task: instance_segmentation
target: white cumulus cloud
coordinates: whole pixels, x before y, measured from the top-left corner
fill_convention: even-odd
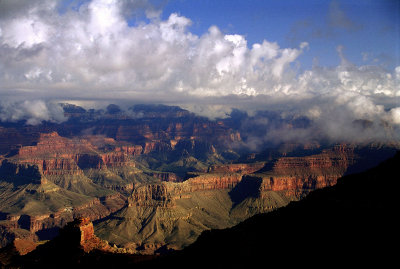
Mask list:
[[[294,115],[309,117],[332,136],[345,134],[344,129],[356,119],[369,120],[379,126],[381,121],[388,121],[393,124],[399,124],[400,66],[391,71],[375,66],[354,66],[344,56],[342,45],[337,50],[342,63],[336,67],[315,66],[311,69],[300,72],[293,68],[302,53],[312,48],[312,44],[305,41],[293,48],[282,48],[278,43],[265,40],[250,46],[244,36],[236,34],[225,35],[217,26],[212,26],[203,35],[195,35],[189,31],[191,19],[174,13],[164,20],[160,18],[161,10],[145,0],[137,1],[98,0],[86,1],[80,6],[60,11],[60,1],[45,0],[41,1],[3,0],[0,4],[0,75],[1,121],[26,119],[32,124],[45,120],[60,121],[59,111],[52,106],[52,100],[125,100],[180,104],[211,117],[227,115],[232,108],[238,108],[253,112],[259,109],[285,110]],[[146,15],[147,19],[130,25],[127,19],[135,15],[140,8]],[[339,18],[344,27],[349,24],[337,10],[332,19]],[[202,104],[210,105],[213,109],[201,108]]]

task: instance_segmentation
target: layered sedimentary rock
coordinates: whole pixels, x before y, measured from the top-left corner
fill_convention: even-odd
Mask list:
[[[115,152],[122,152],[128,155],[136,156],[142,154],[143,152],[143,147],[140,145],[135,145],[131,146],[125,146],[117,147],[115,148]]]
[[[119,194],[115,194],[101,199],[95,198],[88,202],[74,207],[65,207],[58,211],[50,213],[38,215],[31,215],[3,214],[2,219],[6,221],[0,224],[0,226],[5,226],[11,228],[16,228],[28,230],[29,232],[33,233],[50,230],[57,227],[62,227],[67,223],[80,216],[89,218],[95,220],[103,218],[118,210],[124,206],[126,202],[125,198]]]
[[[137,202],[139,205],[144,201],[154,200],[161,201],[171,201],[186,194],[186,198],[191,193],[198,191],[202,191],[232,189],[241,181],[243,177],[250,178],[259,178],[261,182],[259,188],[260,195],[266,191],[274,191],[278,192],[282,191],[304,193],[308,193],[308,191],[333,185],[335,184],[337,179],[344,174],[346,170],[354,161],[354,155],[351,148],[337,147],[332,150],[326,151],[321,154],[303,157],[282,157],[274,162],[268,163],[239,164],[215,165],[210,167],[208,173],[200,174],[185,181],[180,183],[173,183],[174,181],[166,183],[141,186],[135,189],[131,197],[131,203]]]
[[[36,249],[37,245],[36,243],[30,240],[24,239],[20,239],[18,238],[14,240],[13,244],[19,255],[24,255]]]
[[[211,259],[226,267],[234,267],[240,264],[248,264],[265,259],[271,267],[280,267],[283,263],[290,268],[297,267],[299,262],[312,255],[311,259],[307,258],[307,264],[314,268],[318,268],[327,261],[340,267],[344,264],[353,264],[357,267],[361,267],[376,264],[380,267],[390,267],[397,258],[397,253],[393,248],[397,241],[393,236],[399,230],[393,205],[397,203],[398,168],[400,164],[400,154],[377,167],[360,174],[346,176],[341,178],[337,185],[312,193],[302,201],[292,203],[287,207],[279,209],[272,213],[255,216],[230,229],[216,230],[202,234],[198,241],[179,254],[169,259],[163,259],[149,266],[184,266],[194,261],[198,261],[199,267],[209,265]],[[377,183],[385,185],[385,191],[377,191]]]
[[[104,153],[98,153],[97,148],[90,143],[87,139],[75,139],[73,140],[61,137],[56,132],[48,134],[41,134],[39,141],[36,146],[30,146],[19,148],[18,155],[14,158],[20,163],[24,163],[37,165],[44,175],[83,175],[82,169],[86,169],[90,168],[97,169],[129,166],[134,167],[134,163],[130,159],[128,153],[135,154],[136,147],[131,148],[125,147],[119,147],[115,151]]]
[[[345,173],[347,168],[355,162],[354,148],[344,145],[336,145],[333,149],[329,150],[324,150],[321,154],[302,157],[284,157],[280,158],[274,163],[273,170],[275,174],[283,174],[300,175],[305,172],[306,173],[313,173],[318,174],[327,173],[335,173],[338,175]]]
[[[153,171],[145,174],[158,181],[154,183],[127,181],[121,175],[134,175],[136,165],[132,158],[155,152],[167,152],[176,149],[184,149],[184,165],[194,159],[189,152],[209,152],[213,154],[217,152],[213,145],[199,141],[211,133],[232,141],[241,139],[239,134],[225,133],[223,123],[214,123],[215,127],[208,124],[194,124],[190,130],[182,124],[173,124],[168,127],[168,132],[155,133],[151,128],[144,128],[140,134],[147,140],[142,146],[122,144],[111,138],[93,136],[77,139],[69,139],[54,133],[44,134],[40,136],[36,145],[20,148],[17,155],[9,160],[5,159],[2,168],[15,165],[11,170],[22,175],[31,169],[37,172],[29,172],[31,182],[42,186],[39,192],[47,195],[67,189],[74,192],[82,190],[81,194],[92,195],[98,191],[96,183],[115,191],[132,192],[127,202],[123,196],[105,193],[87,200],[80,197],[81,201],[73,206],[64,206],[59,210],[44,214],[7,216],[9,225],[13,225],[17,228],[24,228],[34,233],[63,226],[77,216],[89,217],[94,220],[103,218],[120,209],[127,203],[127,215],[143,220],[140,228],[148,231],[141,237],[134,236],[137,246],[148,251],[155,246],[161,247],[166,244],[181,246],[193,241],[200,232],[209,228],[222,228],[233,224],[256,213],[264,212],[286,204],[290,201],[301,198],[311,190],[334,184],[352,162],[353,157],[351,149],[338,147],[320,154],[306,157],[284,157],[271,162],[240,163],[211,165],[201,173],[197,172],[185,181],[177,173]],[[188,241],[172,237],[174,229],[183,229],[194,232]],[[165,235],[152,236],[148,225],[166,225]],[[168,144],[158,139],[170,139],[171,136],[175,142]],[[223,209],[214,210],[218,200]],[[192,135],[189,141],[183,140],[187,135]],[[26,175],[19,177],[27,180]]]
[[[129,199],[129,206],[156,207],[170,207],[174,206],[174,200],[186,198],[190,198],[193,193],[216,190],[226,190],[231,189],[242,179],[242,174],[235,173],[229,174],[206,174],[197,176],[180,183],[172,182],[165,182],[140,186],[134,189],[130,198]]]
[[[19,130],[16,128],[7,128],[0,126],[0,155],[4,154],[11,153],[19,148],[23,146],[31,145],[32,143],[36,142],[39,136],[39,133],[35,132],[28,132],[24,130]]]
[[[63,226],[68,222],[79,216],[89,217],[94,220],[105,217],[123,207],[127,198],[120,194],[108,190],[87,178],[84,171],[89,169],[109,171],[106,169],[133,169],[135,164],[124,151],[120,150],[102,153],[86,139],[70,139],[62,137],[54,132],[46,134],[41,134],[36,145],[19,148],[16,155],[3,159],[0,165],[1,194],[2,204],[0,208],[0,223],[2,227],[25,229],[32,233],[49,234],[54,234],[54,229]],[[122,181],[120,189],[128,189],[133,187],[132,183]],[[105,141],[112,144],[114,141]],[[99,144],[104,145],[104,140]]]
[[[321,154],[302,157],[282,157],[277,160],[270,171],[266,171],[262,178],[262,184],[260,188],[261,192],[266,191],[286,191],[291,194],[296,194],[301,195],[302,193],[307,194],[309,191],[329,186],[336,184],[338,178],[344,175],[348,168],[355,163],[355,159],[354,148],[343,145],[338,145],[330,150],[324,150]]]
[[[161,181],[170,182],[181,182],[184,180],[175,173],[167,172],[152,172],[148,174],[158,179]]]
[[[173,248],[180,248],[191,243],[204,230],[211,228],[220,228],[230,226],[258,213],[268,212],[303,197],[313,190],[336,184],[337,179],[344,174],[346,170],[354,161],[353,149],[342,146],[338,146],[319,154],[302,157],[281,157],[274,161],[245,164],[231,164],[210,166],[207,173],[199,173],[183,182],[167,182],[139,185],[135,186],[131,195],[128,200],[128,207],[120,212],[116,217],[99,224],[98,230],[101,236],[112,242],[133,248],[137,251],[156,251],[162,246],[167,246]],[[109,235],[106,231],[107,227],[112,227],[113,234]],[[219,205],[215,206],[214,201],[218,201]],[[126,240],[130,241],[135,244],[128,244]]]
[[[20,268],[20,266],[15,266],[9,267],[8,265],[12,262],[15,257],[20,257],[27,254],[36,249],[37,245],[38,244],[34,241],[29,239],[21,238],[15,238],[5,247],[0,249],[0,266],[3,268]]]
[[[197,143],[201,141],[221,146],[222,145],[228,145],[233,142],[241,141],[241,136],[239,132],[234,130],[222,122],[213,122],[201,120],[192,116],[184,121],[178,118],[173,118],[168,125],[160,123],[159,121],[146,121],[146,124],[142,124],[122,125],[117,128],[114,136],[117,141],[129,141],[135,143],[137,143],[142,146],[142,154],[147,154],[151,152],[166,152],[174,150],[177,145],[181,142],[188,143]]]
[[[258,162],[256,163],[240,163],[234,164],[214,165],[210,166],[208,171],[212,173],[239,173],[250,174],[255,172],[259,170],[265,166],[265,162]]]
[[[79,243],[80,248],[82,248],[85,252],[89,252],[93,250],[112,251],[111,245],[110,247],[107,242],[106,242],[97,237],[94,233],[93,223],[91,222],[90,218],[86,218],[80,217],[68,223],[61,231],[61,236],[70,237],[75,237]]]
[[[0,245],[2,247],[7,246],[7,251],[11,251],[16,252],[20,255],[24,255],[34,250],[37,246],[38,238],[36,235],[25,230],[17,227],[8,227],[6,229],[0,225],[0,236],[1,240]],[[0,255],[1,257],[1,250]]]
[[[135,106],[126,113],[114,105],[104,110],[88,110],[66,104],[65,111],[70,120],[60,124],[51,123],[35,126],[20,126],[16,123],[13,128],[0,127],[0,150],[0,226],[6,229],[22,229],[41,236],[44,232],[61,227],[76,217],[82,216],[97,220],[108,217],[97,224],[100,235],[120,245],[130,245],[136,251],[150,252],[166,246],[180,248],[194,241],[201,232],[208,229],[228,227],[255,214],[273,210],[303,197],[315,189],[333,185],[362,154],[357,155],[353,148],[339,145],[332,149],[323,151],[324,146],[311,144],[302,147],[297,144],[291,144],[255,153],[237,150],[247,135],[240,132],[239,123],[232,119],[211,121],[176,107],[156,106]]]
[[[230,189],[234,187],[242,178],[242,173],[216,173],[214,174],[203,174],[185,181],[182,185],[182,189],[186,190],[189,192],[204,191],[213,190]]]

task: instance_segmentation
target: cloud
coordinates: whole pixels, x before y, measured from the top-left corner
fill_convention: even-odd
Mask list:
[[[400,107],[396,107],[396,108],[391,109],[389,113],[390,117],[389,115],[390,119],[389,120],[393,122],[395,124],[396,124],[400,125]]]
[[[56,122],[63,122],[65,119],[63,109],[57,104],[50,103],[46,103],[41,100],[32,100],[30,101],[23,101],[9,102],[11,101],[3,102],[5,101],[0,102],[0,120],[3,121],[13,122],[17,122],[21,120],[26,120],[27,125],[35,125],[39,124],[43,121]]]
[[[333,68],[316,66],[301,73],[294,68],[300,55],[313,46],[307,42],[301,42],[293,48],[282,48],[279,44],[267,40],[249,46],[244,36],[235,34],[224,35],[217,26],[212,26],[203,35],[195,35],[189,31],[192,22],[189,18],[173,13],[164,21],[160,15],[163,2],[138,1],[92,0],[60,10],[61,1],[14,1],[2,0],[0,4],[0,75],[1,121],[27,119],[30,125],[46,120],[57,122],[63,120],[57,107],[52,105],[58,100],[66,101],[71,100],[93,102],[150,102],[182,105],[210,118],[227,117],[234,107],[255,115],[257,110],[270,110],[294,117],[308,117],[313,123],[301,132],[284,133],[285,128],[268,129],[270,135],[264,135],[265,139],[286,138],[306,137],[319,128],[330,138],[353,134],[358,127],[350,127],[354,121],[359,119],[371,121],[378,128],[383,120],[398,127],[400,67],[392,71],[373,66],[355,66],[346,59],[343,46],[337,47],[342,64]],[[352,22],[335,3],[331,5],[330,22],[338,27],[352,28]],[[142,11],[147,17],[132,23],[131,19]]]
[[[172,13],[165,22],[158,19],[135,26],[129,26],[122,13],[123,5],[117,1],[95,0],[81,6],[78,11],[70,10],[62,14],[57,13],[57,6],[50,1],[38,6],[27,6],[24,13],[16,13],[17,17],[7,17],[0,21],[2,70],[0,76],[2,84],[20,91],[28,88],[43,89],[52,96],[63,95],[66,87],[71,92],[71,96],[87,91],[87,96],[98,94],[107,96],[112,92],[125,97],[157,93],[163,95],[175,94],[179,93],[194,96],[223,96],[231,94],[245,94],[252,95],[267,91],[270,85],[282,80],[288,67],[301,54],[306,42],[298,48],[280,48],[277,44],[265,41],[248,49],[245,37],[238,35],[225,35],[214,25],[202,36],[193,35],[187,30],[191,23],[189,19]]]

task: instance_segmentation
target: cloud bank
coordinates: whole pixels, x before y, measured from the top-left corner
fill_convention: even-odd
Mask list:
[[[52,0],[34,1],[14,1],[2,0],[0,4],[0,120],[5,121],[28,120],[28,124],[37,124],[44,120],[58,122],[64,119],[54,104],[55,100],[92,100],[96,101],[118,100],[132,102],[151,102],[182,105],[196,112],[212,117],[228,116],[232,108],[239,108],[254,114],[256,110],[276,110],[284,116],[307,117],[329,137],[343,136],[351,123],[357,120],[368,120],[379,126],[384,122],[393,125],[394,133],[398,132],[400,123],[400,66],[391,71],[377,66],[356,66],[347,61],[342,46],[338,46],[338,54],[342,63],[336,67],[324,67],[316,66],[301,73],[298,68],[298,57],[313,46],[305,41],[294,48],[281,48],[277,43],[266,41],[249,46],[244,36],[232,34],[224,35],[216,25],[200,36],[193,34],[189,31],[191,19],[173,13],[165,20],[160,18],[161,10],[147,1],[92,0],[61,11],[61,2]],[[344,21],[345,15],[333,5],[330,22]],[[127,20],[137,13],[140,8],[148,17],[141,22],[131,23]],[[373,132],[366,136],[375,136]],[[351,137],[356,134],[351,130]],[[349,27],[350,21],[346,25],[341,26]]]

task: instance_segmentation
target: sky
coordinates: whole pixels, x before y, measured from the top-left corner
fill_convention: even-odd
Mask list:
[[[314,57],[323,66],[335,66],[340,64],[340,59],[335,52],[338,45],[346,46],[346,57],[356,64],[381,64],[390,69],[399,65],[399,11],[399,1],[352,0],[342,1],[311,0],[306,1],[290,0],[282,1],[278,0],[268,1],[251,0],[247,1],[212,0],[196,1],[182,1],[170,1],[164,9],[163,18],[167,18],[168,14],[175,12],[191,19],[193,23],[189,30],[201,36],[211,25],[217,25],[223,33],[244,35],[250,46],[255,43],[260,43],[265,39],[271,42],[276,42],[282,47],[296,47],[300,42],[307,41],[310,45],[310,49],[298,58],[304,68],[311,68]]]
[[[234,107],[253,114],[258,110],[274,110],[286,115],[307,117],[330,132],[344,128],[359,119],[371,121],[380,129],[384,121],[398,132],[400,123],[400,1],[396,0],[336,0],[322,1],[271,0],[267,1],[245,0],[174,0],[87,0],[0,0],[0,121],[27,120],[27,124],[38,124],[44,120],[58,122],[65,120],[58,102],[71,102],[85,106],[99,106],[112,103],[128,106],[134,103],[160,103],[178,105],[211,118],[228,117]]]

